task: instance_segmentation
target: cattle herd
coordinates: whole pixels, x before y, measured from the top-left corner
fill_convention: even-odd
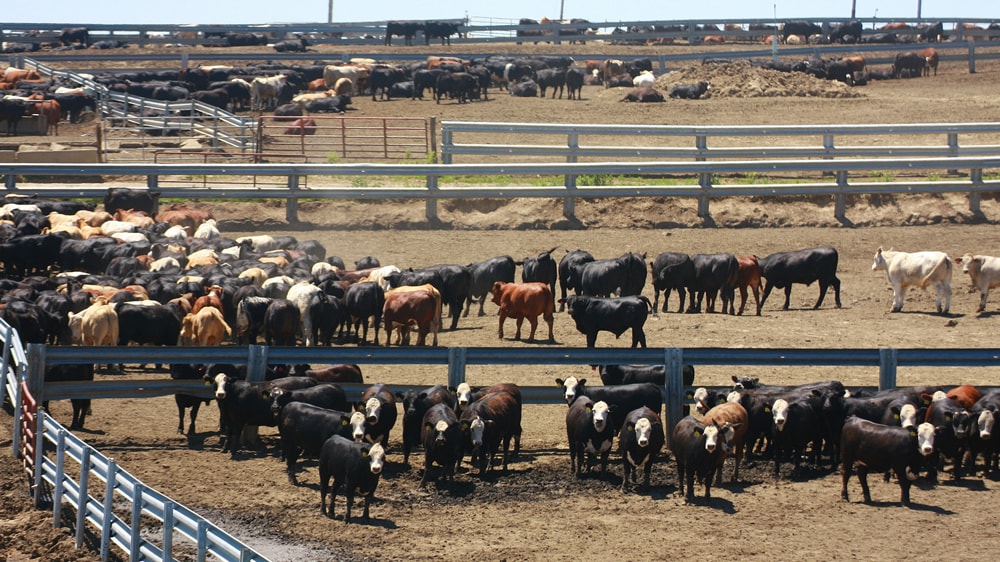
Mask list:
[[[505,318],[517,321],[516,341],[526,318],[532,327],[526,339],[535,339],[538,316],[545,320],[550,343],[556,307],[567,312],[588,347],[596,347],[599,332],[632,333],[632,347],[647,346],[643,325],[649,315],[667,311],[671,292],[679,294],[677,312],[742,314],[752,290],[758,315],[773,289],[784,289],[787,310],[793,284],[819,284],[818,309],[831,287],[837,308],[841,307],[837,249],[822,247],[775,253],[764,257],[663,252],[651,260],[636,252],[599,260],[583,249],[567,252],[556,262],[553,248],[519,260],[505,255],[470,264],[441,264],[416,267],[382,266],[375,257],[361,258],[351,269],[317,242],[264,235],[230,239],[220,233],[211,212],[178,204],[160,211],[157,197],[144,190],[114,188],[107,191],[102,210],[80,202],[19,198],[5,204],[0,255],[4,273],[1,317],[17,330],[23,341],[58,345],[119,346],[130,344],[208,346],[263,343],[282,346],[381,345],[407,345],[414,330],[417,345],[437,345],[439,330],[454,330],[478,299],[480,316],[488,295],[499,310],[498,335],[503,342]],[[842,465],[845,499],[851,471],[857,469],[866,501],[870,499],[865,476],[870,470],[894,471],[907,504],[911,478],[922,471],[934,477],[947,459],[956,478],[965,470],[975,472],[980,454],[986,471],[996,470],[997,454],[991,426],[1000,401],[998,389],[916,387],[876,393],[849,391],[838,381],[783,387],[761,385],[757,380],[739,379],[731,392],[699,388],[693,393],[695,412],[672,429],[662,423],[664,367],[601,365],[601,386],[589,386],[584,378],[557,379],[568,404],[566,427],[573,473],[589,472],[596,461],[603,474],[617,438],[623,469],[622,489],[629,489],[641,471],[648,486],[652,464],[665,462],[666,436],[677,467],[679,488],[692,501],[695,476],[704,482],[706,499],[713,482],[720,483],[725,459],[732,457],[734,481],[744,457],[771,458],[777,476],[782,462],[791,462],[797,474],[804,455]],[[248,382],[246,366],[173,364],[169,370],[174,379],[205,379],[218,406],[224,451],[236,456],[258,426],[277,427],[290,482],[294,483],[301,453],[319,456],[322,507],[327,514],[326,495],[345,486],[349,509],[355,491],[366,497],[365,517],[396,425],[401,426],[403,463],[419,448],[425,453],[422,486],[433,477],[450,480],[468,455],[481,475],[492,470],[496,456],[503,470],[520,449],[522,400],[517,384],[499,383],[483,388],[439,386],[400,393],[381,383],[372,385],[356,400],[349,399],[340,384],[365,382],[358,365],[335,365],[315,370],[306,365],[268,365],[266,382]],[[941,252],[901,252],[877,249],[872,270],[885,270],[894,292],[893,312],[901,308],[906,287],[934,287],[938,295],[937,313],[948,313],[952,270],[960,263],[981,293],[980,312],[991,286],[1000,284],[998,258],[969,255],[954,260]],[[48,367],[47,381],[94,380],[93,364]],[[190,408],[189,433],[193,433],[202,398],[177,394],[178,432],[184,432],[184,413]],[[90,402],[74,400],[72,428],[83,428]],[[685,365],[684,386],[694,387],[694,368]],[[643,293],[649,274],[654,295],[652,303]],[[443,326],[445,304],[451,321]]]

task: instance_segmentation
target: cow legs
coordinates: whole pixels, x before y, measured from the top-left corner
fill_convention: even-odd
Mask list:
[[[504,323],[506,319],[506,315],[504,313],[502,308],[499,316],[499,320],[498,335],[501,340],[504,338]]]
[[[871,503],[871,497],[867,479],[868,471],[867,467],[862,465],[857,467],[858,478],[862,488],[865,503]],[[905,480],[905,473],[902,478]]]
[[[552,313],[544,313],[543,318],[546,323],[548,327],[548,341],[555,343],[553,329],[553,325],[554,319]]]
[[[741,299],[741,304],[737,313],[737,315],[742,315],[745,309],[745,307],[748,297],[748,291],[746,286],[740,286],[739,291]],[[755,298],[756,296],[756,289],[755,292]]]
[[[852,474],[853,462],[852,460],[845,459],[842,465],[841,470],[842,483],[841,496],[843,501],[849,501],[848,484]]]
[[[937,312],[939,313],[948,314],[950,309],[950,297],[951,295],[950,286],[942,283],[937,286],[937,292],[938,296],[937,301]],[[942,297],[944,301],[944,305],[943,310],[941,305]]]
[[[515,341],[520,341],[523,322],[524,318],[523,317],[519,317],[515,319],[516,326]],[[534,333],[534,326],[532,326],[531,335],[528,339],[533,339]]]
[[[988,289],[981,292],[981,298],[980,303],[976,310],[977,314],[978,313],[985,311],[987,298],[988,294]]]
[[[646,337],[644,331],[641,327],[637,326],[632,328],[632,343],[631,347],[636,348],[639,344],[643,348],[647,347],[646,341]]]
[[[759,308],[762,308],[767,299],[773,290],[773,286],[770,282],[766,282],[764,289],[763,294],[760,299]]]
[[[900,285],[894,284],[893,287],[893,292],[894,296],[893,305],[891,312],[900,312],[904,304],[906,288]]]
[[[785,296],[785,301],[783,306],[783,310],[788,310],[790,303],[790,298],[792,287],[790,283],[789,285],[784,288]]]

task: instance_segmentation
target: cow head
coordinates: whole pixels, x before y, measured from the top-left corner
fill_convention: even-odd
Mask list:
[[[558,378],[556,380],[558,386],[564,389],[564,397],[568,405],[573,403],[575,400],[581,393],[582,387],[586,384],[586,379],[577,379],[576,377],[570,376],[565,380]]]
[[[603,401],[600,401],[588,407],[588,411],[590,412],[594,429],[599,433],[603,432],[605,429],[609,420],[610,408],[607,403]]]
[[[270,399],[271,401],[271,410],[276,416],[284,406],[288,403],[290,396],[281,388],[275,388],[262,393],[265,400]]]
[[[777,431],[783,431],[787,419],[789,406],[787,401],[783,399],[778,399],[773,403],[771,410],[774,425]]]
[[[381,444],[377,443],[371,446],[368,450],[363,452],[362,455],[367,457],[370,472],[375,475],[379,475],[382,471],[385,457],[384,449]]]
[[[504,282],[498,281],[493,284],[490,291],[492,298],[492,302],[497,305],[500,305],[503,292],[503,286],[508,284]]]
[[[470,403],[472,391],[469,384],[464,382],[459,384],[455,391],[456,397],[457,409],[460,411]]]
[[[635,433],[635,439],[638,446],[644,448],[648,446],[654,425],[648,418],[641,418],[634,424],[629,424],[627,430]]]
[[[440,420],[432,426],[429,421],[426,426],[429,430],[433,430],[435,435],[434,442],[435,446],[444,447],[447,443],[447,432],[450,426],[448,422],[444,420]]]
[[[369,425],[373,425],[379,422],[382,404],[376,397],[372,397],[363,403],[359,403],[359,411],[363,412],[366,420]]]
[[[734,383],[734,390],[755,389],[759,387],[759,378],[753,378],[745,376],[739,377],[732,375],[732,379]]]
[[[873,263],[871,269],[876,271],[879,270],[884,270],[888,268],[886,260],[884,256],[882,247],[878,247],[876,254],[875,252]]]
[[[726,402],[731,403],[741,403],[742,400],[742,396],[739,391],[735,390],[729,392],[726,398]]]
[[[351,428],[351,436],[355,442],[363,442],[365,435],[365,425],[366,421],[365,414],[359,411],[354,411],[348,421]]]
[[[704,427],[703,435],[705,443],[704,445],[706,452],[713,453],[718,445],[719,429],[717,425],[714,424]]]
[[[223,400],[227,397],[226,386],[234,380],[231,377],[223,373],[220,373],[213,376],[206,375],[206,379],[207,383],[213,386],[215,390],[215,396],[216,400]]]
[[[980,439],[987,441],[991,439],[995,420],[995,409],[991,405],[990,408],[982,410],[977,417],[976,422]]]
[[[960,264],[963,266],[962,271],[965,273],[972,275],[972,273],[978,274],[980,271],[982,263],[982,258],[978,256],[973,256],[972,254],[966,253],[961,257],[955,259],[956,264]]]
[[[935,430],[934,425],[928,422],[923,422],[915,429],[915,434],[917,438],[917,443],[918,451],[924,456],[928,456],[932,454],[934,449],[934,442]]]
[[[696,408],[699,413],[703,415],[712,407],[708,403],[708,393],[707,389],[703,387],[700,387],[695,390],[693,398],[696,404]]]
[[[462,430],[468,437],[468,439],[474,451],[480,449],[483,445],[486,422],[478,416],[477,416],[469,420],[462,420]]]

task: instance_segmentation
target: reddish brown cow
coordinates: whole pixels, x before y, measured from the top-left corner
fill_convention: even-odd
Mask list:
[[[545,283],[532,282],[526,283],[517,283],[495,282],[491,289],[492,302],[500,307],[498,335],[501,340],[504,336],[503,330],[506,318],[515,318],[517,328],[514,340],[520,340],[523,320],[527,318],[531,327],[528,341],[533,341],[538,323],[537,319],[540,314],[548,325],[548,340],[554,343],[553,327],[554,299],[550,287]]]
[[[751,255],[736,257],[739,267],[737,281],[737,286],[740,292],[741,300],[741,304],[737,315],[742,315],[744,311],[748,296],[748,287],[752,290],[756,305],[756,315],[761,316],[761,305],[759,297],[759,293],[761,285],[761,276],[759,264],[756,256]]]
[[[923,76],[929,76],[932,68],[936,77],[939,60],[939,55],[936,49],[931,47],[929,47],[920,51],[918,54],[925,59],[926,63],[923,69]]]
[[[864,57],[860,55],[853,55],[855,56],[844,57],[840,60],[846,64],[851,72],[860,72],[865,70],[866,65],[866,61]]]
[[[946,397],[954,400],[961,404],[963,408],[969,409],[982,397],[981,392],[975,387],[971,385],[962,385],[947,392]]]
[[[392,332],[394,327],[400,331],[397,340],[397,345],[407,345],[409,340],[409,326],[415,323],[418,333],[416,345],[421,346],[426,345],[426,338],[428,331],[433,334],[432,345],[438,345],[438,331],[440,326],[441,308],[441,296],[439,291],[430,284],[412,287],[408,286],[396,288],[386,292],[383,310],[383,319],[385,324],[386,340],[386,347],[390,346]]]
[[[139,228],[151,228],[155,223],[154,219],[142,211],[136,211],[132,209],[117,209],[113,215],[114,220],[131,223],[135,225]]]
[[[170,206],[170,208],[159,213],[156,217],[156,222],[165,222],[173,226],[190,227],[191,232],[195,232],[200,224],[206,220],[215,218],[211,211],[203,209],[196,209],[188,207],[183,204],[177,203]]]
[[[61,107],[58,101],[53,99],[31,104],[29,108],[29,113],[43,115],[45,118],[47,127],[46,134],[53,132],[58,135],[58,125],[61,118]]]
[[[714,424],[720,427],[731,426],[734,430],[732,441],[732,452],[735,462],[731,481],[736,482],[739,477],[739,467],[744,454],[745,437],[749,427],[749,417],[745,408],[739,402],[727,402],[713,407],[702,417],[702,423],[709,425]],[[723,464],[720,464],[716,475],[716,484],[721,485]]]
[[[308,91],[312,92],[325,91],[327,87],[325,80],[321,78],[317,78],[317,79],[310,81],[307,86]]]
[[[316,124],[315,119],[303,117],[295,120],[289,127],[285,129],[284,134],[297,136],[312,135],[316,133]]]
[[[355,364],[339,364],[330,366],[320,369],[309,369],[304,372],[305,376],[312,378],[322,383],[364,383],[361,370],[359,366]]]
[[[216,308],[220,311],[223,311],[223,307],[221,299],[223,295],[223,290],[221,286],[213,285],[208,290],[207,294],[197,298],[192,306],[192,314],[196,314],[203,308],[210,306]]]

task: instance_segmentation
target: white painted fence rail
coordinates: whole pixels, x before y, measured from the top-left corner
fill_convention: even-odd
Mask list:
[[[426,217],[436,223],[438,199],[537,197],[564,198],[564,215],[573,217],[576,197],[689,197],[698,199],[698,215],[708,218],[710,198],[741,196],[834,196],[836,218],[846,220],[846,197],[851,194],[969,193],[971,212],[980,213],[980,194],[1000,190],[1000,180],[985,180],[983,170],[1000,168],[1000,155],[990,157],[849,159],[833,160],[770,160],[702,162],[621,162],[528,164],[91,164],[0,164],[0,175],[4,175],[7,193],[53,197],[102,197],[116,176],[146,176],[148,189],[172,198],[287,198],[286,219],[296,222],[298,199],[426,199]],[[255,176],[286,176],[287,187],[159,187],[160,176],[202,177],[207,176],[233,176],[248,185]],[[340,177],[424,177],[425,187],[383,187],[325,187],[313,182],[307,189],[300,186],[302,176],[320,176],[329,180]],[[577,186],[577,176],[697,176],[699,185],[653,185]],[[563,176],[563,186],[441,186],[442,180],[468,183],[468,177],[497,176]],[[819,181],[787,183],[715,183],[725,174],[757,174],[763,177],[777,173],[819,177]],[[18,182],[24,177],[43,176],[47,181],[60,176],[100,176],[107,179],[99,185],[60,185]],[[930,175],[951,170],[967,170],[967,178],[932,182]],[[894,177],[898,173],[927,173],[927,180],[902,179]],[[890,181],[864,181],[872,173],[891,173]]]

